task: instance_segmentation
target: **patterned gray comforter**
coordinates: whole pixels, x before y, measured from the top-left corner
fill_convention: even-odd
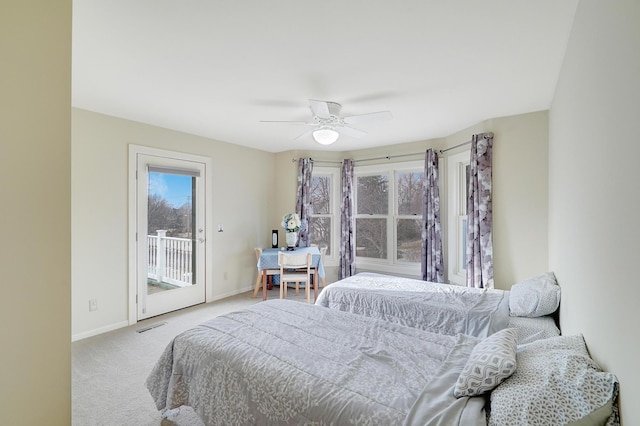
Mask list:
[[[176,408],[182,405],[191,406],[207,425],[280,424],[336,424],[381,425],[410,424],[485,425],[484,398],[455,398],[452,391],[458,376],[478,339],[467,336],[447,336],[361,316],[287,300],[272,300],[257,304],[247,309],[215,318],[177,336],[166,349],[148,377],[146,384],[159,410]]]
[[[508,326],[509,316],[509,292],[501,290],[471,288],[447,284],[441,284],[412,279],[374,274],[362,273],[336,282],[325,287],[317,298],[316,305],[363,315],[443,334],[454,335],[460,333],[480,337],[486,337]]]

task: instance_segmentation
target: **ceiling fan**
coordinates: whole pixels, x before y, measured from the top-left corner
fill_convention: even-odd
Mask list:
[[[392,114],[388,111],[384,111],[341,117],[340,113],[342,106],[338,103],[334,102],[309,99],[309,103],[310,109],[313,115],[312,121],[307,122],[301,121],[260,121],[262,122],[283,123],[310,126],[312,127],[295,138],[300,139],[310,134],[316,142],[325,145],[329,145],[335,142],[341,134],[357,138],[365,136],[367,132],[351,126],[358,125],[374,121],[387,120],[392,119]]]

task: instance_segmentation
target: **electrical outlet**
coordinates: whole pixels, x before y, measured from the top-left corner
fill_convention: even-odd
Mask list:
[[[224,275],[224,280],[227,280],[228,278],[228,274],[225,270]]]
[[[89,302],[89,311],[97,311],[98,307],[97,303],[97,299],[90,299]]]

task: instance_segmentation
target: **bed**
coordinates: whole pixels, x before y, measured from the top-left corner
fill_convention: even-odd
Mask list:
[[[322,291],[315,303],[320,306],[365,315],[431,331],[452,335],[460,333],[481,337],[485,337],[508,326],[509,316],[509,296],[507,291],[478,289],[452,285],[427,282],[413,279],[366,273],[361,273],[328,285]]]
[[[551,287],[549,272],[514,285],[515,292],[496,289],[478,289],[371,273],[360,273],[326,286],[315,301],[318,306],[364,315],[443,334],[454,335],[461,333],[478,337],[486,337],[504,328],[511,327],[519,329],[519,343],[526,343],[542,338],[552,337],[560,334],[552,314],[557,309],[559,301],[559,288],[556,283]],[[552,293],[554,299],[540,303],[540,297],[533,297],[541,293]],[[544,290],[540,291],[540,285],[544,285]]]
[[[492,392],[509,383],[516,370],[517,347],[515,330],[507,328],[483,339],[462,335],[453,336],[435,333],[368,317],[287,300],[270,300],[246,309],[217,317],[179,335],[170,343],[154,367],[146,383],[158,409],[163,411],[190,405],[206,425],[254,424],[465,425],[503,424],[500,416],[513,416],[512,398],[522,394],[519,381],[495,399],[495,406],[486,411],[485,406]],[[576,408],[561,412],[563,420],[581,418],[598,410],[601,417],[615,425],[617,383],[615,376],[597,371],[590,364],[588,374],[597,385],[589,386],[588,404],[576,405],[571,398],[562,400]],[[540,382],[541,391],[533,392],[538,397],[553,388]],[[536,371],[533,377],[559,378],[556,371],[546,376]],[[534,405],[522,409],[528,412],[538,410],[540,404],[534,400]],[[530,384],[525,371],[525,386]],[[584,393],[574,397],[584,400]]]

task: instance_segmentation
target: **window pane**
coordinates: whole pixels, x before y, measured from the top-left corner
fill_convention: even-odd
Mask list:
[[[331,180],[330,176],[313,176],[311,183],[311,202],[313,214],[330,214],[331,186]]]
[[[193,234],[193,196],[196,178],[191,176],[166,173],[149,172],[148,177],[148,234],[154,235],[160,230],[166,230],[166,236],[191,239]]]
[[[386,259],[387,255],[387,234],[386,219],[370,219],[356,219],[356,256],[382,259]]]
[[[399,219],[397,222],[397,260],[404,262],[421,262],[421,241],[422,219]]]
[[[327,246],[327,250],[326,254],[330,256],[331,250],[331,218],[327,217],[312,217],[310,220],[310,226],[311,232],[310,236],[312,244],[316,244],[320,247]]]
[[[398,193],[398,214],[405,215],[422,215],[424,192],[424,172],[400,172],[396,174]]]
[[[373,176],[363,176],[357,178],[357,214],[388,214],[388,175],[375,175]]]
[[[459,170],[458,171],[459,188],[456,192],[456,196],[458,197],[458,215],[465,215],[468,210],[468,200],[470,180],[471,176],[470,175],[471,172],[469,164],[465,164],[459,163],[458,166]]]
[[[193,205],[196,185],[196,177],[180,174],[153,172],[148,172],[147,225],[148,230],[147,241],[147,254],[148,258],[147,275],[147,295],[181,288],[191,284],[196,284],[195,266],[196,252],[193,240],[195,221]]]

